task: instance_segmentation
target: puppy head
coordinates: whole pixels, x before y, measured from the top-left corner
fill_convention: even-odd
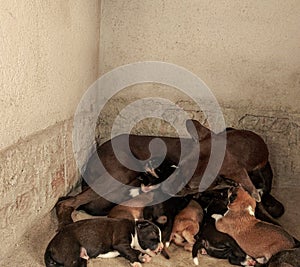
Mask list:
[[[145,220],[138,220],[134,223],[136,223],[136,227],[138,242],[142,250],[147,251],[151,251],[157,253],[161,252],[161,251],[163,247],[161,237],[161,232],[159,228],[156,225],[149,221]]]
[[[239,187],[233,187],[229,189],[228,196],[229,203],[228,205],[228,209],[232,211],[239,212],[247,211],[248,212],[252,215],[254,215],[254,211],[256,206],[256,202],[254,198],[250,196],[250,195],[247,191],[246,192],[242,186],[237,186]]]
[[[158,157],[154,157],[148,161],[144,167],[144,172],[140,175],[139,179],[142,183],[143,186],[141,190],[145,192],[144,190],[148,191],[158,188],[154,185],[159,185],[159,184],[167,179],[178,167],[170,160],[165,158],[165,159]]]

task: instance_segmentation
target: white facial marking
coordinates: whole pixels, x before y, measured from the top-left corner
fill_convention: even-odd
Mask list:
[[[247,208],[248,211],[251,216],[255,216],[255,214],[253,208],[249,205]]]
[[[114,258],[120,255],[121,254],[117,251],[111,251],[109,252],[104,254],[100,254],[96,257],[99,258]]]
[[[178,166],[174,165],[172,165],[171,168],[176,168],[177,170]]]

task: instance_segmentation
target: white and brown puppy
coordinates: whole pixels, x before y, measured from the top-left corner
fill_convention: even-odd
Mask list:
[[[90,258],[101,257],[105,258],[119,255],[124,257],[129,260],[132,266],[137,267],[141,267],[141,263],[148,261],[148,255],[154,255],[158,253],[162,250],[161,233],[158,227],[149,221],[143,220],[133,220],[110,218],[97,218],[78,221],[70,224],[61,229],[54,237],[49,244],[46,250],[44,257],[45,263],[47,267],[55,266],[74,267],[80,267],[87,266],[87,260]]]
[[[279,226],[262,221],[256,218],[254,212],[256,205],[256,201],[240,186],[231,189],[228,196],[229,198],[228,210],[223,216],[219,214],[213,214],[212,217],[216,219],[216,228],[221,232],[226,233],[235,239],[238,244],[246,253],[248,255],[254,258],[257,262],[262,264],[267,262],[276,253],[283,250],[293,248],[295,244],[293,237],[288,234],[284,229]]]
[[[170,238],[170,242],[174,242],[177,246],[183,246],[185,250],[192,251],[192,248],[195,242],[195,238],[194,237],[199,231],[200,226],[199,226],[202,221],[203,217],[203,210],[199,203],[198,204],[195,200],[191,200],[187,206],[187,207],[180,211],[175,217],[173,225],[172,232]]]

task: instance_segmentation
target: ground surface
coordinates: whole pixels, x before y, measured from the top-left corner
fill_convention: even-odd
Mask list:
[[[0,267],[38,267],[45,266],[43,262],[43,255],[46,247],[50,240],[54,235],[57,224],[55,214],[53,211],[31,227],[33,229],[25,235],[20,243],[16,244],[14,253],[10,256],[0,260]],[[286,212],[280,220],[285,229],[299,239],[300,239],[300,189],[296,188],[288,189],[275,190],[274,194],[285,204]],[[191,255],[190,253],[185,251],[181,248],[171,245],[170,250],[171,259],[169,260],[164,259],[162,255],[153,258],[153,261],[144,265],[146,267],[179,267],[194,266]],[[122,258],[117,258],[113,259],[96,259],[89,262],[88,267],[101,267],[130,266],[128,262]],[[208,256],[199,255],[200,267],[222,267],[233,266],[222,260],[214,259]],[[81,213],[77,214],[77,218],[83,218]]]

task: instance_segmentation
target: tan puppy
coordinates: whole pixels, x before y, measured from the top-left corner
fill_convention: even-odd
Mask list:
[[[185,208],[176,215],[174,221],[172,231],[170,238],[170,242],[174,242],[176,245],[183,246],[185,250],[192,251],[192,248],[195,242],[194,236],[199,232],[199,225],[203,218],[203,210],[201,206],[195,201],[191,200],[186,208]]]
[[[271,257],[273,255],[280,251],[292,248],[295,244],[292,236],[291,236],[282,228],[278,226],[256,219],[254,212],[256,205],[256,201],[240,186],[230,190],[229,195],[229,201],[228,210],[223,216],[218,214],[213,214],[212,217],[216,219],[216,228],[221,232],[226,233],[235,239],[239,246],[244,250],[246,254],[254,258],[258,263],[265,264]]]

